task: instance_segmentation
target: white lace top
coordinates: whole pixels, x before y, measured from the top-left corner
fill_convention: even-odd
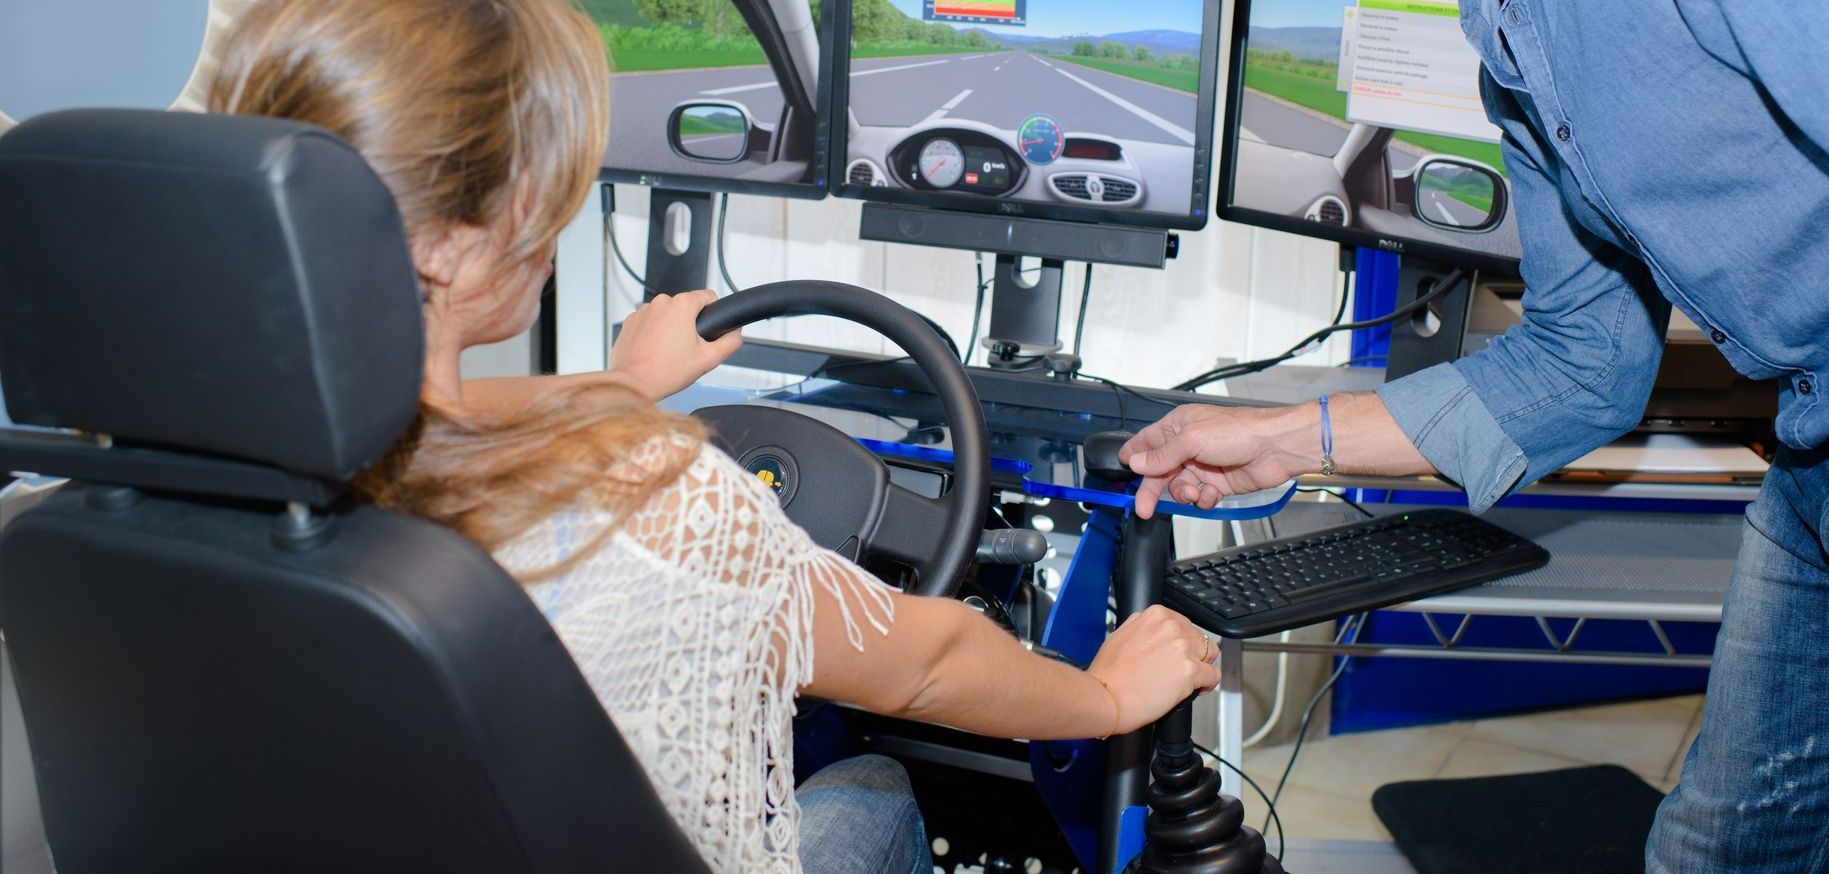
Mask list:
[[[653,496],[598,549],[557,577],[528,586],[643,767],[667,808],[715,872],[793,874],[800,872],[791,738],[795,690],[812,679],[814,607],[838,610],[853,646],[862,650],[865,626],[882,635],[893,617],[888,587],[843,558],[818,547],[783,514],[769,489],[717,449],[704,448],[679,479]],[[612,519],[602,511],[575,509],[561,512],[496,552],[496,559],[513,573],[526,574],[559,564],[596,540]],[[668,448],[654,444],[646,460],[656,462]]]

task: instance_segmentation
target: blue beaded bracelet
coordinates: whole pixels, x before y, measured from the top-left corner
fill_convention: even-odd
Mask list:
[[[1328,397],[1322,394],[1319,399],[1321,418],[1321,438],[1322,460],[1321,473],[1325,476],[1332,476],[1338,468],[1332,455],[1333,439]]]

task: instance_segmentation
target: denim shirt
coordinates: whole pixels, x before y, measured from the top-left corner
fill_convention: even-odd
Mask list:
[[[1800,450],[1829,443],[1829,412],[1822,398],[1829,369],[1829,55],[1829,3],[1824,0],[1461,0],[1463,31],[1483,59],[1482,91],[1488,115],[1500,128],[1523,246],[1524,310],[1521,324],[1475,355],[1391,382],[1379,394],[1399,425],[1442,475],[1464,487],[1476,512],[1633,428],[1641,417],[1657,369],[1672,303],[1703,329],[1737,370],[1753,378],[1780,381],[1779,440]]]

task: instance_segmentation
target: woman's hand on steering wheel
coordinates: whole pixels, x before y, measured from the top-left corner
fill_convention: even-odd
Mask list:
[[[740,331],[732,331],[713,341],[704,340],[695,326],[701,310],[719,298],[715,292],[703,290],[671,295],[660,295],[640,307],[624,321],[610,354],[610,370],[627,381],[630,386],[652,400],[659,400],[684,390],[733,355],[743,345]]]
[[[1107,688],[1117,708],[1114,734],[1123,734],[1151,724],[1187,697],[1217,687],[1222,676],[1214,664],[1219,646],[1179,613],[1158,604],[1128,618],[1104,643],[1086,672]]]

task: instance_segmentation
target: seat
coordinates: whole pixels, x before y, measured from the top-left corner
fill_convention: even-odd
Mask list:
[[[35,117],[0,138],[0,376],[11,417],[26,428],[0,431],[0,467],[72,480],[0,531],[0,617],[34,761],[45,831],[59,872],[705,872],[540,610],[487,554],[449,529],[351,501],[345,484],[393,444],[416,418],[423,347],[417,284],[400,220],[388,190],[350,147],[320,129],[273,119],[88,109]]]

